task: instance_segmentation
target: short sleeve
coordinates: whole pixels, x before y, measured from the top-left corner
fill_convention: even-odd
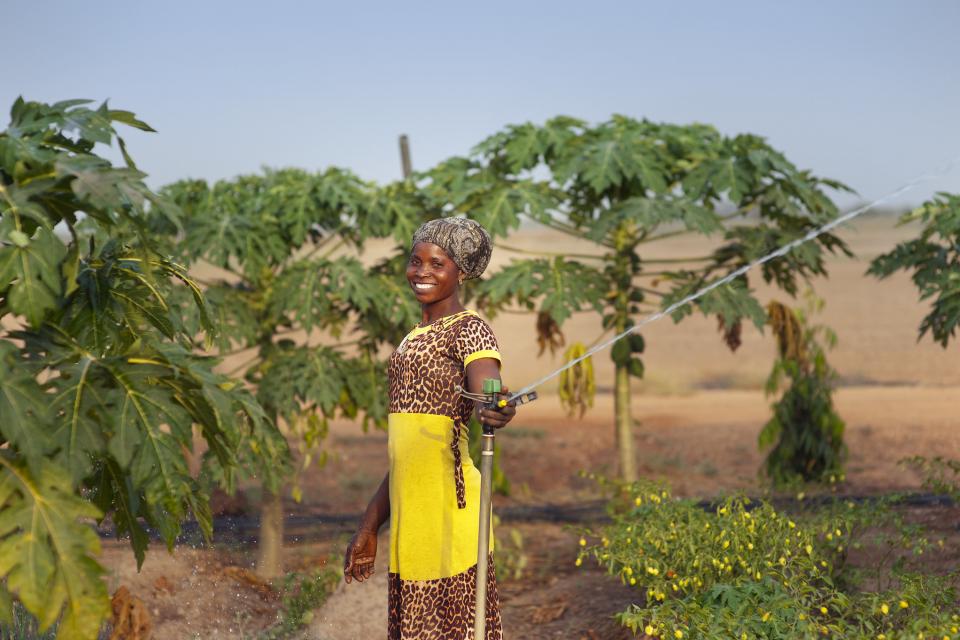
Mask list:
[[[461,322],[454,346],[454,357],[463,363],[464,368],[475,360],[483,358],[491,358],[501,362],[501,356],[495,335],[489,325],[483,320],[476,316],[470,316]]]

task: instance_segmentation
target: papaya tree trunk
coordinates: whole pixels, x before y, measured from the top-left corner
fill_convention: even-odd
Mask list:
[[[617,365],[615,376],[615,414],[616,440],[619,456],[619,467],[621,479],[628,482],[637,481],[637,473],[634,446],[633,427],[630,406],[630,378],[628,366]]]
[[[283,511],[281,494],[265,490],[261,505],[260,533],[259,537],[257,571],[258,575],[266,579],[273,579],[279,577],[283,572],[282,552],[283,548]]]

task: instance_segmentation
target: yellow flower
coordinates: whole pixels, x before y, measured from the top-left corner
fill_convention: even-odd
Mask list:
[[[823,606],[820,607],[820,612],[825,615],[829,612],[828,611],[827,607]]]
[[[902,609],[906,609],[910,606],[908,602],[904,600],[900,600],[899,603],[899,607]]]
[[[647,572],[655,576],[659,574],[659,570],[655,567],[649,567],[649,566],[645,568]]]
[[[655,630],[652,626],[652,625],[647,624],[644,630],[645,634],[649,636],[653,636]]]
[[[609,541],[605,536],[602,540],[602,544],[604,547],[608,547],[609,545]]]
[[[771,613],[769,612],[765,612],[762,616],[761,620],[764,622],[768,621],[771,616]]]
[[[632,568],[628,566],[624,568],[624,572],[627,576],[631,576],[633,573],[633,572]]]
[[[792,529],[796,527],[796,524],[792,521],[788,521],[788,527]]]
[[[836,535],[834,536],[841,537],[842,535],[842,533],[840,529],[836,529],[834,533]]]
[[[752,550],[754,547],[753,543],[748,543],[747,546],[748,550]]]
[[[887,615],[889,612],[889,607],[886,603],[882,603],[880,609],[883,615]]]
[[[813,550],[812,545],[808,544],[805,547],[805,549],[808,555],[811,555]]]
[[[579,541],[580,546],[586,546],[587,542],[585,539],[586,538],[581,537]]]
[[[639,496],[638,495],[635,499],[635,505],[637,506],[641,506],[642,504],[642,498]]]
[[[582,565],[582,558],[580,558],[578,557],[575,562],[575,566],[579,566],[578,567]]]
[[[723,545],[722,543],[722,548],[725,549],[729,548],[730,544],[729,540],[724,540]]]
[[[632,586],[636,585],[637,581],[636,578],[632,577],[629,580],[630,585]]]
[[[786,561],[785,557],[781,556],[778,561],[781,566],[785,566],[786,565]]]
[[[801,620],[801,621],[806,619],[806,614],[802,613],[801,612],[798,616],[798,619]]]
[[[674,636],[678,639],[683,638],[683,634],[682,630],[678,629],[676,631],[675,629]]]

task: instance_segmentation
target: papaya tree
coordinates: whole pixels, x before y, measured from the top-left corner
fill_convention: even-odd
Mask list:
[[[724,136],[711,126],[662,124],[619,116],[595,125],[562,115],[539,125],[528,123],[509,126],[478,144],[469,156],[450,159],[425,174],[420,185],[438,202],[447,202],[447,214],[463,212],[480,221],[494,234],[501,237],[525,219],[591,244],[594,250],[579,254],[543,251],[527,252],[480,285],[478,295],[488,314],[510,307],[539,312],[538,324],[556,333],[573,313],[589,310],[602,315],[603,329],[622,333],[635,325],[639,315],[661,309],[835,217],[839,212],[824,190],[846,190],[842,184],[798,169],[762,138],[751,134]],[[638,332],[615,344],[611,354],[615,367],[615,428],[621,478],[632,480],[637,477],[630,410],[630,378],[643,376],[644,339]],[[762,328],[766,315],[750,289],[749,273],[673,312],[676,322],[695,312],[718,317],[726,341],[734,346],[744,319]],[[760,272],[761,278],[794,296],[800,280],[825,273],[825,253],[850,251],[838,237],[828,233],[765,265]],[[717,239],[714,249],[704,255],[651,259],[644,252],[653,243],[683,234],[698,234]]]
[[[203,279],[202,287],[221,326],[218,345],[221,355],[234,355],[242,361],[236,369],[251,386],[271,423],[284,428],[301,449],[300,468],[311,463],[333,417],[362,418],[363,425],[385,426],[387,411],[386,368],[378,349],[384,344],[396,344],[419,319],[418,309],[402,278],[403,256],[399,252],[371,265],[361,261],[360,254],[368,238],[394,236],[398,242],[407,243],[418,221],[417,195],[404,181],[383,188],[363,181],[347,171],[333,168],[317,173],[294,169],[272,170],[209,184],[203,181],[181,181],[163,189],[183,212],[181,229],[157,217],[154,229],[187,264],[214,267],[214,274]],[[258,572],[269,579],[281,573],[283,518],[281,491],[267,490],[262,501]],[[298,501],[300,492],[295,484],[292,491]]]
[[[960,321],[960,195],[942,192],[901,217],[899,224],[920,224],[918,237],[898,244],[893,250],[874,258],[867,273],[882,279],[900,271],[911,272],[911,279],[918,290],[922,301],[930,301],[930,308],[918,327],[918,341],[928,334],[945,349],[955,337]],[[925,476],[925,484],[934,491],[960,495],[960,459],[937,457],[929,459],[918,456],[904,461]]]
[[[189,471],[186,458],[197,433],[207,449],[201,474],[215,475],[229,487],[239,469],[257,473],[276,486],[286,447],[253,397],[236,381],[214,372],[215,359],[197,353],[203,339],[216,335],[201,292],[184,268],[156,249],[146,226],[147,216],[160,217],[174,227],[180,225],[177,208],[147,188],[114,125],[121,124],[145,131],[153,130],[131,113],[78,100],[47,104],[18,100],[13,104],[9,126],[0,135],[0,621],[10,622],[14,599],[38,619],[41,630],[58,623],[57,637],[66,640],[94,639],[110,607],[94,522],[109,520],[118,535],[128,537],[140,567],[153,529],[171,549],[186,519],[196,520],[207,537],[211,536],[211,516],[203,481]],[[198,334],[187,330],[172,300],[181,291],[202,325]],[[125,166],[116,166],[96,153],[102,146],[118,144]]]

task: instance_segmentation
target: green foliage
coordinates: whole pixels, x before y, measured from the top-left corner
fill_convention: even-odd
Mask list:
[[[845,424],[834,409],[832,397],[836,374],[826,361],[825,348],[832,348],[836,341],[834,334],[825,326],[809,324],[803,310],[792,310],[775,301],[769,304],[769,322],[778,341],[778,356],[767,382],[767,396],[783,391],[773,406],[774,414],[761,431],[758,441],[761,450],[770,448],[765,461],[765,471],[778,485],[797,481],[821,481],[841,475],[846,454],[843,438]],[[810,296],[811,311],[820,311],[823,302]]]
[[[923,319],[919,328],[919,339],[928,333],[944,347],[954,338],[960,321],[960,195],[941,193],[901,218],[901,224],[918,223],[922,225],[919,237],[899,244],[891,251],[875,258],[867,273],[883,279],[900,270],[912,272],[912,279],[919,291],[921,300],[932,300],[931,310]]]
[[[894,583],[875,590],[862,590],[845,564],[849,550],[869,543],[867,532],[892,521],[890,505],[857,506],[850,502],[795,518],[779,512],[767,503],[753,504],[746,498],[727,498],[709,511],[690,501],[673,499],[662,485],[642,481],[626,487],[615,505],[612,524],[597,532],[584,532],[578,564],[590,555],[613,576],[638,590],[638,602],[617,616],[625,627],[654,637],[719,639],[740,638],[814,638],[824,635],[846,638],[878,638],[955,637],[957,624],[956,575],[939,576],[905,571],[901,557],[893,567]],[[883,538],[880,557],[889,557],[910,543],[924,548],[915,531],[910,537]]]
[[[589,306],[599,312],[603,309],[600,303],[605,290],[603,274],[594,267],[558,258],[550,260],[544,259],[516,261],[499,271],[496,276],[483,282],[480,288],[478,303],[493,314],[515,301],[532,311],[539,299],[539,311],[546,314],[559,324],[584,307]]]
[[[529,556],[525,547],[525,540],[521,531],[515,527],[507,528],[501,525],[500,519],[494,513],[493,518],[494,540],[494,560],[496,571],[497,579],[502,582],[522,579],[528,570],[529,562]]]
[[[363,417],[364,424],[386,425],[386,370],[378,351],[383,343],[396,343],[419,319],[419,312],[402,275],[404,263],[393,258],[368,267],[358,259],[366,240],[410,228],[419,215],[417,196],[398,184],[381,189],[339,168],[316,173],[284,168],[209,184],[202,181],[182,181],[166,187],[163,192],[180,205],[183,234],[166,226],[165,243],[191,265],[205,262],[216,266],[222,275],[207,279],[203,285],[214,315],[222,320],[221,353],[249,352],[242,369],[245,379],[256,386],[256,396],[274,422],[281,419],[297,434],[304,464],[308,464],[334,416]],[[321,347],[315,335],[332,336]]]
[[[837,216],[837,210],[824,190],[846,190],[842,184],[799,170],[761,138],[752,135],[724,136],[711,126],[661,124],[619,115],[595,125],[562,115],[539,125],[528,123],[509,126],[478,144],[468,157],[452,158],[420,176],[425,201],[450,203],[439,208],[443,216],[464,213],[485,225],[496,238],[505,235],[526,219],[563,234],[593,243],[598,252],[583,254],[530,250],[513,250],[535,256],[515,261],[477,287],[479,305],[492,315],[511,305],[550,316],[557,328],[575,312],[592,311],[602,314],[604,330],[622,332],[633,326],[637,315],[655,312]],[[746,276],[718,288],[673,314],[676,322],[696,311],[721,318],[725,340],[747,318],[761,328],[765,317]],[[765,264],[760,277],[793,295],[800,280],[825,273],[824,259],[827,252],[848,252],[845,244],[833,234],[825,234],[789,254]],[[664,259],[647,259],[647,244],[688,232],[716,238],[715,248],[709,255]],[[639,378],[645,375],[639,349],[618,346],[611,355],[618,370]],[[618,403],[618,431],[629,428],[628,401]],[[620,451],[622,473],[632,473],[631,451]],[[618,375],[617,388],[629,386],[629,376]],[[630,443],[630,437],[622,432],[618,442]],[[623,388],[618,397],[629,398],[629,388]]]
[[[935,456],[931,458],[920,456],[913,456],[902,460],[900,464],[910,468],[922,476],[924,487],[937,494],[950,496],[954,501],[960,502],[960,460],[945,458],[941,456]]]
[[[257,636],[257,640],[277,640],[288,638],[311,621],[313,616],[313,611],[322,605],[340,582],[342,575],[330,566],[308,573],[292,573],[284,576],[281,595],[281,607],[277,614],[277,621]]]
[[[529,308],[538,300],[565,319],[571,311],[605,305],[622,318],[640,311],[645,289],[633,280],[644,272],[643,244],[687,231],[709,235],[724,232],[725,242],[694,272],[677,271],[658,275],[662,294],[677,296],[684,287],[705,285],[718,273],[731,270],[835,217],[837,210],[822,188],[845,189],[841,184],[800,171],[759,137],[746,134],[727,139],[710,126],[660,124],[618,116],[593,127],[573,118],[557,117],[540,126],[528,124],[510,126],[479,144],[471,157],[454,159],[426,174],[429,186],[454,204],[454,210],[466,212],[502,236],[524,216],[557,230],[591,240],[607,251],[597,268],[584,266],[581,260],[567,259],[577,286],[562,280],[549,296],[550,279],[542,276],[543,286],[533,287],[529,273],[546,273],[546,261],[527,266],[522,261],[504,272],[518,274],[510,284],[498,277],[486,283],[481,298],[498,308],[510,299]],[[824,273],[824,251],[847,251],[843,242],[828,233],[800,250],[768,264],[762,276],[793,294],[798,278]],[[730,324],[747,315],[759,323],[762,315],[744,283],[723,287],[697,304],[705,314],[722,313]],[[515,202],[509,223],[491,213],[509,189],[529,194]],[[758,222],[734,227],[730,221],[750,213],[760,217]],[[734,206],[733,213],[723,213],[723,206]],[[717,297],[730,299],[721,308]]]
[[[207,445],[203,474],[216,475],[229,487],[237,470],[246,468],[276,484],[285,447],[251,395],[234,381],[213,371],[216,360],[193,354],[196,335],[214,330],[197,285],[153,245],[146,218],[179,229],[176,207],[149,191],[112,124],[118,122],[150,131],[129,112],[86,107],[87,101],[71,101],[48,105],[16,100],[8,128],[0,134],[0,320],[0,484],[0,605],[14,598],[39,619],[41,631],[58,621],[58,639],[94,638],[109,605],[98,557],[99,540],[89,523],[109,517],[120,535],[128,535],[140,564],[148,544],[147,527],[153,527],[171,547],[185,518],[195,518],[209,537],[210,517],[206,493],[188,471],[184,453],[192,450],[195,427]],[[116,167],[94,153],[97,143],[119,143],[127,167]],[[195,310],[197,332],[183,324],[173,299],[181,293]]]

